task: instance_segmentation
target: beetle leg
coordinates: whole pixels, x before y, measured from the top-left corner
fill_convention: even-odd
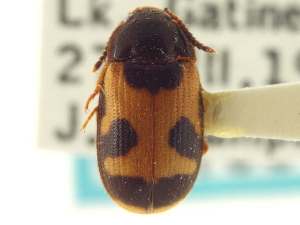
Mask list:
[[[206,141],[205,139],[203,142],[203,147],[202,156],[207,153],[207,152],[209,148],[209,146],[207,142]]]
[[[94,115],[96,113],[97,115],[98,111],[98,106],[96,106],[92,112],[90,114],[82,126],[80,130],[84,130],[91,119]]]
[[[102,87],[103,80],[105,73],[105,71],[102,71],[99,76],[97,81],[96,84],[94,91],[90,96],[87,101],[85,105],[85,111],[86,113],[89,109],[88,108],[89,104],[94,98],[94,97],[100,93],[101,85]]]
[[[97,85],[95,88],[94,92],[91,94],[87,101],[85,105],[85,111],[86,113],[89,109],[88,110],[89,103],[93,100],[96,95],[100,93],[100,85]]]
[[[94,91],[88,99],[85,105],[85,112],[89,110],[88,109],[89,104],[98,93],[99,95],[101,85],[102,85],[103,80],[105,72],[103,70],[100,74],[96,83],[96,87],[95,87]],[[107,54],[107,50],[108,46],[106,44],[105,50],[104,48],[103,54],[96,63],[93,68],[92,72],[96,72],[100,67],[105,60],[106,60]]]

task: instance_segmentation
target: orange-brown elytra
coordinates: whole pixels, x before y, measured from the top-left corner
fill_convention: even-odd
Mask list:
[[[93,71],[99,70],[102,62],[106,61],[100,74],[94,92],[86,102],[86,111],[90,101],[99,93],[99,104],[93,111],[83,126],[83,130],[93,115],[97,113],[97,153],[99,169],[104,186],[113,200],[122,207],[130,211],[138,213],[154,213],[164,211],[174,206],[186,196],[194,184],[200,167],[201,157],[207,150],[207,145],[204,139],[203,124],[203,114],[202,87],[200,83],[198,71],[195,64],[196,60],[194,46],[210,53],[215,53],[214,50],[197,41],[187,29],[181,20],[167,9],[162,10],[151,7],[142,7],[135,10],[115,29],[108,42],[103,54],[95,65]]]

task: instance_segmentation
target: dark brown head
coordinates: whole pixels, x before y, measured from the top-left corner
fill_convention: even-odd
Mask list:
[[[107,55],[108,61],[125,61],[140,64],[161,64],[170,63],[182,58],[186,58],[191,60],[195,59],[194,47],[181,25],[167,12],[156,8],[148,7],[141,8],[138,8],[128,15],[128,16],[117,28],[113,33],[108,44]]]

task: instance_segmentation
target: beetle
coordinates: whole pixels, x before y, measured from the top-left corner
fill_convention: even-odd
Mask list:
[[[164,211],[172,207],[182,200],[191,189],[198,175],[202,156],[209,147],[204,139],[203,124],[203,116],[204,112],[202,94],[203,90],[196,65],[195,47],[209,53],[217,52],[196,40],[180,19],[168,9],[161,10],[153,7],[140,7],[130,13],[125,20],[121,22],[112,34],[101,56],[93,68],[93,72],[97,71],[105,60],[94,91],[87,101],[85,107],[87,111],[90,101],[99,94],[99,104],[91,113],[81,129],[84,129],[93,115],[97,113],[97,136],[96,141],[98,165],[103,184],[108,193],[115,202],[122,207],[132,212],[139,213],[155,213]]]

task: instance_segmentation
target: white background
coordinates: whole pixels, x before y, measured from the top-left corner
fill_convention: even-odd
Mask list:
[[[57,151],[44,151],[36,148],[36,135],[39,86],[40,51],[42,46],[41,39],[41,1],[34,0],[22,1],[12,1],[2,1],[0,12],[0,21],[1,35],[0,39],[1,71],[2,84],[0,89],[1,115],[2,136],[1,140],[0,175],[1,181],[0,188],[1,224],[119,224],[127,222],[133,224],[181,224],[185,223],[212,224],[299,224],[299,218],[300,196],[257,196],[252,199],[246,197],[233,199],[225,198],[219,201],[208,200],[194,207],[182,204],[167,213],[147,216],[136,215],[126,212],[121,209],[117,211],[101,210],[91,207],[87,208],[79,207],[74,203],[71,185],[71,166],[70,154]],[[141,5],[149,5],[152,1],[139,1]]]

